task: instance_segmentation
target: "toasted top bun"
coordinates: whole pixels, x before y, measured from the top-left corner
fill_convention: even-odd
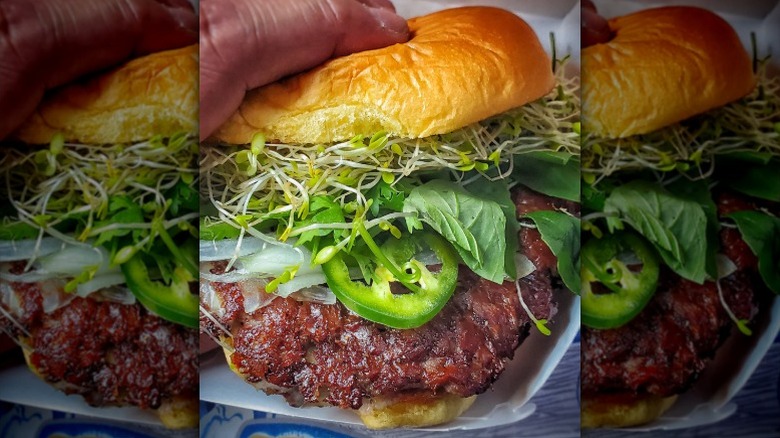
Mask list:
[[[198,46],[192,46],[153,54],[132,60],[117,68],[84,81],[70,84],[47,96],[34,113],[12,136],[26,143],[35,144],[48,143],[57,132],[62,133],[66,141],[87,144],[98,144],[132,142],[148,139],[155,135],[168,136],[178,132],[197,132],[198,108]]]
[[[619,138],[650,132],[733,101],[749,93],[756,86],[750,59],[730,25],[714,13],[694,7],[666,7],[646,10],[609,20],[609,24],[616,36],[611,41],[584,48],[582,65],[583,125],[588,131],[607,138]]]
[[[232,144],[249,143],[255,133],[262,132],[267,139],[287,143],[314,143],[338,141],[382,131],[394,136],[416,138],[449,132],[544,96],[555,85],[550,61],[532,29],[520,18],[508,11],[485,7],[468,7],[447,10],[408,20],[411,39],[406,43],[354,54],[331,60],[312,70],[250,92],[238,110],[214,135],[217,141]]]

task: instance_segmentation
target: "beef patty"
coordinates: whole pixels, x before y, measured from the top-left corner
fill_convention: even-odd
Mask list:
[[[198,392],[198,332],[164,320],[152,314],[139,304],[130,305],[90,298],[72,297],[67,304],[49,313],[44,312],[42,285],[37,283],[3,283],[2,294],[14,294],[19,306],[10,312],[14,321],[0,315],[0,328],[18,338],[23,338],[25,344],[32,349],[28,359],[37,372],[48,382],[70,394],[81,394],[92,406],[133,405],[142,408],[158,408],[163,401],[177,397],[196,400]],[[24,263],[18,263],[16,268],[23,267]]]

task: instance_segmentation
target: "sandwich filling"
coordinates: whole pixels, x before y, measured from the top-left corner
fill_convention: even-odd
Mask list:
[[[205,146],[202,151],[204,216],[201,220],[201,325],[223,345],[234,370],[269,393],[283,393],[291,404],[328,404],[357,410],[367,400],[385,399],[400,394],[454,394],[463,398],[485,391],[498,376],[532,325],[549,334],[547,323],[556,310],[551,298],[553,289],[579,290],[579,121],[578,81],[565,79],[559,67],[559,84],[547,96],[524,106],[449,133],[416,139],[396,138],[381,132],[343,142],[295,145],[274,143],[257,134],[250,146]]]
[[[175,399],[197,399],[197,297],[193,292],[197,274],[195,241],[198,211],[196,159],[197,143],[191,135],[177,135],[130,144],[90,145],[67,143],[58,134],[46,150],[10,144],[3,147],[0,168],[2,197],[0,231],[0,327],[20,343],[34,372],[64,391],[83,395],[93,405],[130,405],[154,409]]]

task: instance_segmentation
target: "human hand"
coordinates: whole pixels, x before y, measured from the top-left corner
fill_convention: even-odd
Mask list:
[[[582,25],[581,32],[582,48],[593,45],[607,42],[613,37],[613,33],[609,27],[608,22],[605,18],[598,14],[596,7],[591,0],[582,0],[582,14],[581,21]]]
[[[198,23],[192,7],[187,0],[2,0],[0,4],[0,115],[0,140],[8,135],[32,113],[47,90],[69,82],[85,74],[112,66],[127,58],[196,43]]]
[[[246,91],[277,80],[285,76],[311,68],[332,57],[404,42],[408,39],[408,29],[405,20],[396,14],[390,0],[201,0],[200,113],[200,138],[206,138],[238,108]]]

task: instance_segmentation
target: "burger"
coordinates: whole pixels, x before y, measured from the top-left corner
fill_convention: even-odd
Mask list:
[[[231,369],[267,394],[281,394],[292,406],[334,406],[356,412],[369,428],[416,427],[445,423],[457,417],[501,375],[521,341],[532,331],[555,331],[553,290],[579,289],[579,122],[579,100],[576,79],[564,79],[560,62],[550,60],[530,27],[516,15],[497,8],[469,7],[442,11],[409,20],[411,39],[406,43],[332,59],[314,69],[249,92],[239,109],[202,148],[201,291],[201,329],[222,345]]]
[[[197,228],[198,214],[197,174],[197,45],[134,59],[114,69],[64,87],[45,98],[33,115],[2,145],[0,225],[0,327],[21,346],[30,369],[42,379],[68,394],[79,394],[92,406],[131,406],[155,411],[164,425],[173,429],[197,426],[198,339],[197,328]]]
[[[587,427],[623,427],[651,422],[672,406],[677,396],[691,389],[710,364],[716,352],[729,336],[742,337],[745,344],[758,326],[756,320],[780,291],[778,263],[780,259],[780,193],[776,175],[780,167],[780,79],[766,75],[767,60],[749,58],[732,26],[712,12],[693,7],[666,7],[646,10],[608,20],[613,39],[583,49],[583,142],[582,353],[582,426]],[[728,366],[737,367],[737,361],[731,359]]]

